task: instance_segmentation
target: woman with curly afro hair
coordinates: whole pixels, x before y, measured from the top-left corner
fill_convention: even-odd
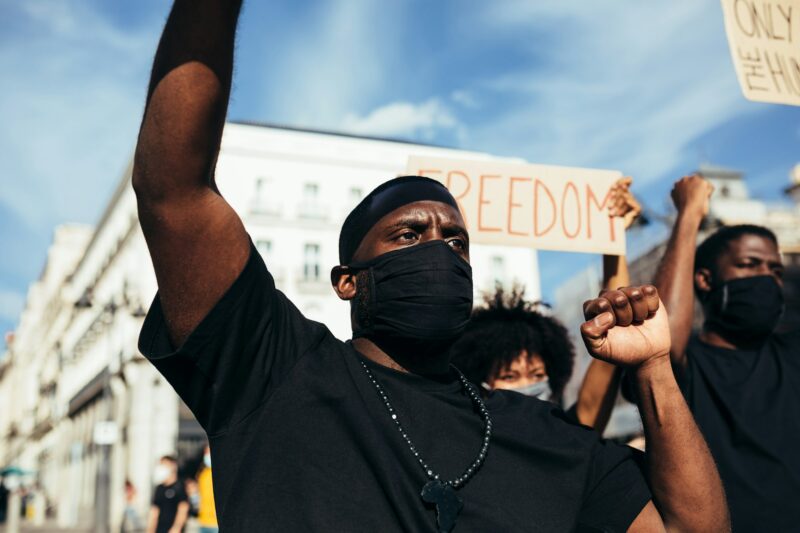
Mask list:
[[[495,293],[484,296],[484,307],[478,307],[473,313],[468,331],[452,348],[452,363],[461,370],[467,378],[487,389],[511,389],[544,399],[560,403],[564,389],[571,375],[575,351],[566,330],[556,319],[549,315],[549,308],[540,302],[527,302],[524,298],[524,289],[515,286],[509,293],[499,286]]]

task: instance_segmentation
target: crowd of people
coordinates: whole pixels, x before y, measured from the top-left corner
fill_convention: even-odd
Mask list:
[[[159,289],[142,328],[139,348],[174,387],[209,435],[215,500],[221,526],[225,531],[728,531],[791,531],[800,528],[800,459],[792,450],[798,429],[800,332],[776,332],[782,308],[782,267],[777,240],[766,227],[738,226],[720,229],[695,247],[712,188],[700,175],[681,178],[673,190],[677,221],[652,285],[630,286],[624,257],[605,257],[603,292],[585,303],[580,335],[594,361],[585,376],[577,402],[563,411],[558,404],[572,370],[574,350],[566,331],[541,304],[525,301],[523,289],[496,292],[474,311],[468,232],[456,201],[441,183],[419,176],[395,177],[372,191],[350,212],[339,233],[339,264],[330,271],[333,291],[349,304],[353,339],[342,343],[322,324],[306,319],[278,288],[236,213],[220,194],[213,177],[230,91],[239,1],[206,0],[174,3],[156,54],[132,175],[142,228],[151,254]],[[174,459],[164,458],[149,520],[150,531],[179,531],[190,511],[191,496],[177,481]],[[645,453],[601,438],[622,382],[639,409],[646,442]],[[615,185],[611,214],[632,222],[638,210],[627,179]],[[695,296],[704,308],[703,330],[692,331]]]

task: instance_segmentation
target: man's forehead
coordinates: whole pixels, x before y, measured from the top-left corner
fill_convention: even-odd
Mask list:
[[[463,226],[466,232],[466,228],[461,213],[451,205],[436,201],[425,200],[411,203],[402,206],[385,215],[378,222],[377,226],[395,225],[399,222],[410,221],[425,222],[435,218],[442,222],[454,223]]]
[[[769,256],[773,256],[780,257],[777,244],[771,239],[764,236],[752,234],[745,234],[728,242],[725,248],[726,255],[733,257],[746,255]]]

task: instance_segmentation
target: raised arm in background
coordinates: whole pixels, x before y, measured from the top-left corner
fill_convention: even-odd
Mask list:
[[[655,284],[668,311],[672,343],[670,354],[673,365],[680,370],[687,364],[685,351],[691,334],[694,311],[694,265],[699,227],[708,210],[710,196],[713,191],[713,186],[698,175],[684,176],[675,183],[671,195],[677,210],[677,216],[674,227],[656,274]]]
[[[144,116],[135,153],[132,180],[137,199],[141,226],[149,248],[158,284],[160,301],[173,345],[180,345],[220,298],[242,270],[249,256],[249,239],[239,217],[219,193],[214,180],[214,171],[226,114],[231,85],[235,31],[242,0],[176,0],[165,26],[154,61]]]
[[[576,414],[580,423],[592,427],[601,434],[605,430],[614,407],[622,374],[622,368],[598,359],[592,359],[584,377],[579,393],[576,408]],[[641,206],[630,191],[633,178],[625,177],[618,181],[612,188],[610,215],[623,217],[625,230],[628,230],[641,213]],[[604,290],[613,290],[630,285],[630,278],[625,256],[603,255],[603,279],[602,286]]]
[[[592,356],[613,364],[628,367],[633,375],[647,443],[646,471],[653,498],[628,529],[633,532],[675,531],[690,532],[731,531],[724,491],[713,459],[676,382],[670,362],[670,328],[667,314],[654,286],[649,285],[609,291],[583,305],[586,321],[580,328],[586,347]]]

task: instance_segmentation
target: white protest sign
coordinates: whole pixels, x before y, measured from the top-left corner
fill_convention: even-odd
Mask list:
[[[445,185],[457,200],[473,243],[509,245],[542,249],[623,255],[625,251],[624,223],[621,218],[608,216],[610,187],[621,177],[621,172],[613,171],[493,161],[463,160],[410,156],[406,173],[433,178]]]
[[[753,101],[800,105],[800,0],[721,0],[727,36],[734,65],[741,88],[745,97]]]

